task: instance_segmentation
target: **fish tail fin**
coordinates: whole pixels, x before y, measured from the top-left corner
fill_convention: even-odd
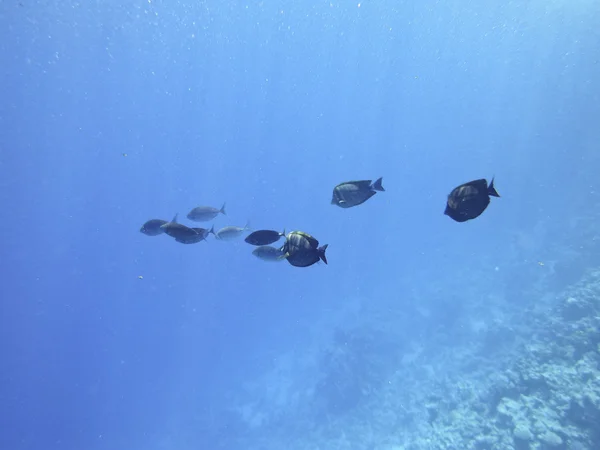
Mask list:
[[[500,197],[494,186],[494,179],[493,177],[488,187],[488,195],[496,197]]]
[[[328,244],[326,244],[318,248],[318,253],[321,260],[326,264],[328,264],[325,252],[328,246]]]
[[[178,219],[178,213],[176,213],[171,222],[173,223],[177,223]]]
[[[285,237],[286,236],[286,232],[285,228],[284,228],[281,234],[282,237]]]
[[[225,206],[226,208],[226,203],[224,202],[222,206],[222,207],[219,212],[223,214],[223,215],[227,215],[226,213]]]
[[[216,234],[214,230],[214,225],[212,225],[210,230],[209,230],[208,234],[213,234],[216,238]]]
[[[380,177],[373,183],[372,188],[377,191],[385,191],[384,187],[382,185],[382,177]]]

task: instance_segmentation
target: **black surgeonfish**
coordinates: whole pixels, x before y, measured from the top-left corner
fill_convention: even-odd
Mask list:
[[[176,222],[169,222],[162,225],[161,228],[164,232],[166,234],[174,238],[179,242],[185,243],[186,240],[194,241],[198,235],[198,234],[195,230],[184,225]]]
[[[277,242],[280,238],[285,236],[285,230],[282,232],[271,230],[257,230],[248,235],[245,239],[245,242],[257,246],[263,246],[273,244],[271,243]]]
[[[183,244],[195,244],[205,239],[202,235],[198,234],[187,236],[183,236],[176,238],[175,237],[175,241]]]
[[[225,208],[225,202],[220,209],[208,206],[201,206],[194,208],[188,213],[187,218],[192,221],[199,222],[209,221],[213,219],[219,215],[217,214],[222,214],[226,215]]]
[[[342,208],[348,208],[360,205],[369,199],[379,191],[385,191],[382,185],[382,177],[373,182],[370,180],[352,181],[341,183],[334,188],[331,204],[336,205]]]
[[[216,236],[214,229],[214,226],[211,226],[211,229],[196,227],[191,228],[198,234],[202,236],[202,239],[206,239],[210,233]]]
[[[161,219],[151,219],[143,224],[139,231],[144,234],[150,236],[155,236],[165,233],[161,226],[169,222]],[[176,214],[171,222],[177,222],[178,214]]]
[[[197,234],[193,235],[190,233],[185,233],[178,237],[174,237],[176,241],[183,244],[194,244],[202,241],[206,239],[211,232],[214,236],[214,226],[210,229],[194,227],[195,228],[190,228]]]
[[[464,222],[475,218],[482,214],[490,202],[490,196],[500,197],[494,186],[494,179],[492,179],[488,187],[486,179],[479,179],[461,185],[452,190],[448,197],[446,207],[444,214],[458,222]]]
[[[290,264],[296,267],[307,267],[317,263],[320,259],[327,265],[327,260],[325,254],[328,244],[319,247],[319,241],[307,233],[299,231],[293,231],[287,235],[285,244],[281,247],[281,251],[286,255],[286,258]]]

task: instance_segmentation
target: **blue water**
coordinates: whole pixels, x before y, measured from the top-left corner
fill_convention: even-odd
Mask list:
[[[370,372],[368,393],[392,381],[394,372],[417,370],[401,357],[425,346],[434,360],[439,335],[453,354],[478,337],[465,332],[463,323],[491,323],[489,298],[511,312],[552,294],[577,281],[585,268],[600,264],[595,252],[586,251],[599,210],[597,184],[600,154],[600,6],[592,1],[509,2],[285,1],[205,1],[60,2],[0,0],[0,198],[2,204],[0,346],[0,449],[302,449],[306,448],[393,449],[406,433],[421,434],[419,419],[377,428],[368,439],[353,427],[397,411],[393,401],[371,404],[366,393],[359,406],[332,408],[314,403],[315,381],[323,371],[322,349],[335,347],[335,330],[370,329],[381,361]],[[195,205],[221,206],[226,201],[228,214],[214,219],[215,228],[231,225],[306,231],[327,245],[328,263],[304,269],[259,261],[244,241],[181,245],[166,236],[148,237],[137,231],[148,218],[184,217]],[[443,215],[447,193],[463,181],[494,177],[500,195],[478,219],[459,225]],[[357,208],[345,210],[330,205],[332,188],[341,181],[382,177],[385,190]],[[326,440],[345,433],[348,444],[335,446]],[[539,272],[564,263],[572,272]],[[328,419],[328,433],[317,430]]]

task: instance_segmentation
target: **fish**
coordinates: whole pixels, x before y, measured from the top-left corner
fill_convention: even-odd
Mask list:
[[[257,230],[248,235],[245,239],[246,243],[257,246],[263,246],[272,244],[278,241],[280,238],[285,236],[285,230],[282,232],[271,230]]]
[[[169,222],[165,220],[159,219],[151,219],[143,224],[139,231],[144,234],[148,236],[156,236],[164,233],[164,229],[161,228],[161,226]],[[178,214],[176,214],[171,222],[177,223]]]
[[[250,229],[249,226],[249,220],[244,227],[229,226],[222,228],[215,233],[215,237],[219,240],[228,241],[234,240],[238,238],[245,232]]]
[[[286,254],[279,248],[267,245],[256,247],[251,253],[258,258],[264,261],[271,262],[278,262],[282,261],[286,259]]]
[[[328,244],[319,247],[319,241],[307,233],[299,231],[293,231],[286,236],[286,243],[282,246],[281,250],[285,255],[287,260],[292,266],[299,267],[308,267],[322,260],[325,264],[329,264],[325,255]]]
[[[193,227],[194,228],[190,228],[195,231],[196,235],[189,234],[183,235],[175,238],[176,241],[183,244],[194,244],[202,241],[206,239],[210,233],[214,234],[214,226],[209,231],[209,229]]]
[[[206,238],[199,234],[194,234],[196,235],[184,236],[175,238],[175,241],[184,244],[194,244],[200,242]]]
[[[194,240],[198,234],[195,230],[182,224],[175,222],[169,222],[162,225],[161,228],[164,232],[166,234],[176,239],[178,242],[187,243],[182,241]]]
[[[220,209],[208,206],[199,206],[192,209],[187,215],[187,219],[197,222],[203,222],[212,220],[220,214],[226,215],[225,206],[226,206],[225,202]]]
[[[215,235],[214,226],[210,226],[212,227],[210,229],[197,227],[193,227],[192,229],[197,232],[197,233],[203,237],[202,239],[204,240],[209,236],[207,235],[211,234]]]
[[[500,197],[494,186],[494,178],[493,178],[488,186],[486,179],[480,179],[465,183],[453,189],[448,196],[444,214],[458,222],[464,222],[476,218],[483,213],[490,203],[490,196]]]
[[[341,183],[334,188],[331,203],[332,205],[336,205],[342,208],[349,208],[360,205],[375,195],[378,191],[382,192],[386,190],[382,187],[382,177],[373,182],[370,180],[352,181]]]

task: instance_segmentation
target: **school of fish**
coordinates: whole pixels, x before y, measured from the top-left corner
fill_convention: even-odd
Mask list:
[[[184,244],[195,244],[206,240],[211,233],[217,240],[228,241],[236,240],[248,232],[245,242],[256,247],[251,254],[264,261],[271,262],[280,262],[285,260],[294,267],[309,267],[321,261],[327,264],[327,258],[325,254],[328,244],[320,245],[318,239],[303,231],[293,231],[286,234],[285,230],[280,231],[263,229],[252,231],[248,221],[243,227],[235,226],[227,226],[216,231],[212,228],[190,227],[180,223],[176,214],[171,221],[159,219],[152,219],[145,222],[139,231],[148,236],[155,236],[165,234],[173,238],[176,242]],[[444,214],[457,222],[465,222],[479,217],[486,209],[490,203],[490,197],[500,197],[494,186],[494,178],[488,183],[486,179],[479,179],[462,184],[454,188],[447,197]],[[374,181],[370,180],[349,181],[338,184],[333,190],[331,204],[345,209],[359,206],[379,192],[385,192],[381,177]],[[192,222],[205,222],[213,220],[220,214],[226,215],[225,204],[220,209],[209,206],[199,206],[192,209],[186,216]],[[282,238],[286,239],[282,246],[273,246]]]

